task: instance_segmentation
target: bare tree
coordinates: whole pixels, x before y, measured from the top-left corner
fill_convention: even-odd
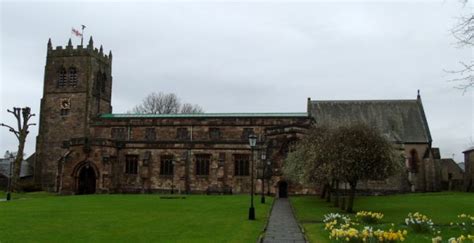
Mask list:
[[[185,103],[181,106],[181,110],[180,113],[187,114],[198,113],[202,113],[204,112],[203,108],[198,105],[194,105],[189,103]]]
[[[203,110],[200,106],[187,103],[182,104],[180,100],[175,93],[166,93],[158,92],[160,93],[153,92],[146,96],[142,103],[134,107],[131,112],[141,114],[166,114],[189,113],[203,113]]]
[[[470,13],[470,14],[460,17],[458,23],[451,29],[451,33],[457,41],[457,46],[460,48],[465,48],[470,49],[471,53],[474,46],[474,14]],[[467,92],[470,88],[474,87],[474,61],[472,59],[467,62],[459,61],[460,68],[456,70],[445,70],[447,73],[458,76],[449,80],[448,81],[457,83],[455,88],[463,90],[463,93]],[[465,7],[469,0],[461,0]]]
[[[30,118],[36,115],[31,113],[31,109],[28,107],[21,108],[15,107],[14,106],[13,111],[9,110],[6,112],[12,113],[15,117],[17,121],[17,130],[11,126],[1,123],[0,126],[3,126],[9,128],[9,131],[13,133],[17,138],[19,143],[17,152],[15,160],[13,164],[13,173],[11,178],[13,190],[16,191],[17,189],[18,182],[20,175],[21,168],[21,164],[23,160],[24,152],[24,148],[27,136],[29,132],[28,130],[30,126],[37,125],[34,123],[29,123]]]

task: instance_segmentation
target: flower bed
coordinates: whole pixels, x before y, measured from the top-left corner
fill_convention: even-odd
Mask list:
[[[367,211],[360,211],[356,213],[356,218],[360,219],[361,221],[368,224],[372,224],[380,222],[384,216],[382,213]]]
[[[425,215],[422,214],[418,212],[414,212],[416,213],[410,213],[408,214],[408,218],[405,219],[405,224],[415,232],[417,233],[430,232],[434,231],[434,225],[431,219]]]

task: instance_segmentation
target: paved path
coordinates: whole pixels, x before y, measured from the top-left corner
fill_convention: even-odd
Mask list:
[[[288,198],[277,198],[273,207],[263,242],[266,243],[291,243],[305,243],[304,236],[300,229],[294,216]]]

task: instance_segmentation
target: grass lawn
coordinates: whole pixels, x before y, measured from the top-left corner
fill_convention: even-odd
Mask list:
[[[420,212],[432,218],[436,229],[441,231],[440,235],[445,243],[451,237],[456,236],[460,236],[462,232],[449,224],[457,219],[457,215],[464,213],[474,215],[474,193],[459,193],[443,192],[441,193],[424,193],[397,195],[388,196],[356,197],[354,208],[355,211],[369,211],[382,212],[384,217],[381,223],[377,225],[373,225],[374,229],[379,228],[384,229],[389,228],[393,222],[396,229],[405,229],[404,220],[409,212]],[[344,213],[343,211],[322,200],[317,197],[291,197],[290,199],[292,204],[295,209],[298,220],[303,226],[306,234],[311,242],[330,242],[328,236],[328,232],[324,230],[323,215],[333,212],[336,213]],[[417,234],[408,230],[409,233],[405,242],[430,242],[434,234]]]
[[[13,200],[9,202],[0,202],[0,242],[152,242],[256,242],[263,228],[268,216],[272,198],[264,205],[256,203],[256,221],[247,221],[249,202],[249,195],[216,196],[196,195],[188,196],[184,199],[160,199],[160,195],[95,195],[73,196],[56,196],[45,193],[13,194]],[[0,192],[0,197],[4,199],[4,194]]]

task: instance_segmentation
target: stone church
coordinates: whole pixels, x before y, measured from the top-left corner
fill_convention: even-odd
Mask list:
[[[87,46],[73,47],[70,40],[66,47],[59,46],[54,48],[48,40],[43,95],[41,101],[39,129],[36,146],[35,180],[43,189],[63,194],[172,192],[181,193],[245,193],[251,190],[251,173],[255,175],[255,191],[279,195],[316,193],[317,189],[303,187],[287,181],[281,169],[283,161],[291,146],[303,136],[311,124],[340,124],[363,121],[378,128],[399,146],[406,159],[406,171],[385,181],[370,181],[361,184],[360,189],[403,191],[434,191],[438,189],[431,143],[431,137],[420,96],[413,100],[331,101],[319,101],[308,98],[307,107],[301,107],[307,112],[281,113],[213,113],[191,114],[113,114],[111,99],[113,79],[112,74],[112,53],[105,54],[102,47],[96,49],[91,36]],[[257,145],[254,150],[250,149],[248,137],[251,133],[257,135]]]

